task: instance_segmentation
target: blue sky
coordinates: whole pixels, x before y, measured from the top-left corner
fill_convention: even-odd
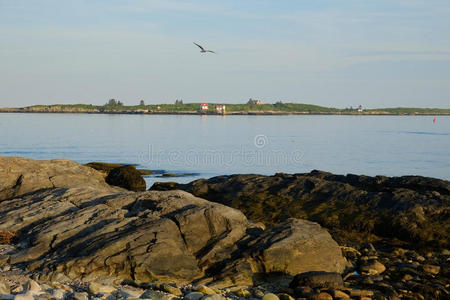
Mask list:
[[[278,1],[254,0],[200,1],[146,0],[0,0],[0,106],[22,106],[34,104],[69,103],[83,103],[104,104],[109,98],[116,98],[127,104],[137,104],[141,98],[148,103],[172,103],[176,98],[189,102],[210,101],[229,103],[244,102],[251,98],[261,98],[264,102],[287,101],[338,107],[358,106],[375,107],[411,106],[450,108],[450,1],[446,0],[283,0]],[[193,43],[194,41],[218,52],[218,55],[201,55]]]

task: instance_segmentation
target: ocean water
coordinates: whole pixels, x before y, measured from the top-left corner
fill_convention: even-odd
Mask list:
[[[0,156],[20,156],[38,159],[66,158],[83,163],[95,161],[136,164],[140,168],[159,170],[179,174],[188,173],[190,176],[162,178],[159,174],[145,178],[149,187],[154,181],[169,181],[188,182],[198,178],[205,178],[218,175],[243,173],[273,174],[278,172],[299,173],[318,169],[339,174],[355,174],[396,176],[407,175],[421,175],[450,180],[450,117],[440,115],[434,124],[432,116],[208,116],[170,115],[109,115],[87,114],[36,114],[2,113],[0,117]]]

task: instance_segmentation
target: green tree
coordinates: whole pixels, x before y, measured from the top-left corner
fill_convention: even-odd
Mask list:
[[[118,104],[118,103],[115,99],[111,99],[104,105],[107,106],[117,106]]]
[[[283,102],[281,101],[277,101],[274,105],[275,107],[280,108],[285,106]]]
[[[145,104],[144,100],[140,100],[139,106],[145,106]]]

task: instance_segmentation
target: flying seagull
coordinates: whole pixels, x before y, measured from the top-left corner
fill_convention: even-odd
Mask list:
[[[211,50],[205,50],[204,47],[203,47],[200,45],[194,42],[195,45],[197,46],[202,50],[199,52],[204,53],[208,53],[206,52],[215,53],[215,54],[217,53]]]

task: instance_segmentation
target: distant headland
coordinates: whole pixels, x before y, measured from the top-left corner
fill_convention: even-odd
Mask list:
[[[65,104],[37,105],[15,108],[0,108],[0,113],[83,113],[106,114],[174,114],[197,115],[307,115],[415,115],[450,115],[450,109],[434,108],[411,108],[407,107],[385,108],[366,109],[361,106],[344,108],[333,108],[309,104],[277,102],[267,104],[259,100],[251,99],[246,104],[235,104],[213,103],[202,102],[200,103],[185,103],[181,100],[176,100],[174,104],[153,104],[147,105],[142,99],[138,105],[125,105],[120,101],[111,98],[105,105],[79,104]]]

